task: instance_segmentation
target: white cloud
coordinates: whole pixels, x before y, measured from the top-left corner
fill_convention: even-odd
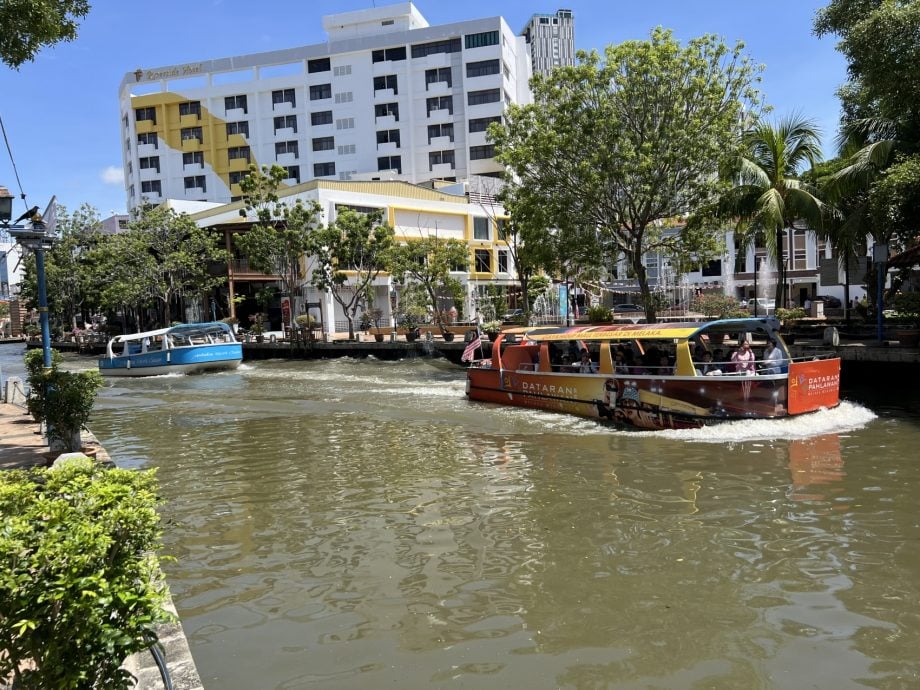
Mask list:
[[[101,179],[104,183],[114,185],[124,185],[124,175],[123,168],[115,166],[108,166],[101,171],[100,176]]]

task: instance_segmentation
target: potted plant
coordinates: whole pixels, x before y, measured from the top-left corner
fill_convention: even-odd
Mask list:
[[[896,330],[898,340],[901,347],[917,347],[920,342],[920,329],[918,325],[920,321],[920,292],[913,291],[909,292],[900,292],[894,296],[893,306],[901,323]]]
[[[608,323],[612,321],[613,317],[612,311],[608,307],[601,305],[590,306],[587,313],[588,321],[592,324]]]
[[[249,315],[249,319],[251,323],[250,332],[252,334],[256,337],[256,341],[260,343],[264,341],[264,323],[266,316],[262,311]]]
[[[502,322],[499,320],[491,320],[483,323],[482,327],[483,331],[487,334],[490,340],[494,342],[497,338],[502,328]]]
[[[365,312],[365,315],[373,325],[376,333],[374,335],[376,342],[383,342],[384,334],[380,330],[380,320],[383,316],[383,312],[380,308],[372,307]]]
[[[416,340],[420,335],[420,331],[419,326],[425,314],[424,308],[416,305],[412,305],[404,313],[402,321],[402,325],[406,330],[406,337],[407,341],[412,342]]]

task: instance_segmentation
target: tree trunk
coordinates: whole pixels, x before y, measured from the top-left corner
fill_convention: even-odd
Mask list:
[[[635,252],[630,254],[630,261],[638,282],[642,299],[643,306],[645,307],[646,319],[648,323],[656,323],[657,319],[655,307],[649,287],[646,269],[642,262],[642,253]]]
[[[784,298],[786,283],[786,268],[784,260],[784,254],[783,242],[786,235],[786,231],[784,227],[781,236],[776,238],[776,262],[779,280],[778,279],[775,291],[775,308],[786,308]]]

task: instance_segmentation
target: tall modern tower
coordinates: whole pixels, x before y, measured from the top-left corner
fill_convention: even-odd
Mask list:
[[[286,184],[293,186],[315,179],[396,179],[416,183],[434,179],[462,180],[474,175],[499,176],[502,169],[485,134],[490,123],[499,122],[509,103],[529,103],[530,55],[523,37],[516,36],[501,16],[431,27],[410,1],[392,5],[326,16],[322,22],[329,40],[314,45],[191,63],[138,69],[125,75],[120,86],[121,132],[129,213],[145,202],[158,203],[167,198],[225,203],[240,198],[240,182],[251,164],[279,164],[287,170]]]
[[[534,14],[521,33],[529,47],[531,56],[533,73],[549,74],[557,66],[573,65],[575,61],[574,24],[573,11],[566,9],[560,9],[554,14]]]

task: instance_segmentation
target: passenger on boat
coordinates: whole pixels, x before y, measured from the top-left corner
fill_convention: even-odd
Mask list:
[[[721,375],[722,371],[721,366],[713,361],[712,353],[707,351],[702,354],[702,360],[696,370],[698,375],[706,376]]]
[[[674,372],[669,357],[666,353],[662,353],[659,358],[659,362],[655,374],[668,376],[673,375]]]
[[[782,373],[787,363],[784,353],[778,345],[775,339],[769,338],[764,355],[764,360],[766,365],[762,372],[767,375]]]
[[[614,371],[618,374],[625,374],[629,373],[629,366],[627,362],[626,354],[622,349],[618,348],[614,355]]]
[[[743,338],[737,349],[731,356],[731,360],[734,364],[735,373],[743,375],[752,375],[756,373],[755,362],[755,355],[751,348],[750,342],[747,338]]]
[[[586,349],[582,349],[581,356],[578,368],[578,373],[597,373],[597,366],[591,359],[590,352]]]

